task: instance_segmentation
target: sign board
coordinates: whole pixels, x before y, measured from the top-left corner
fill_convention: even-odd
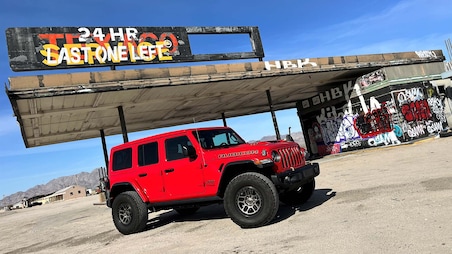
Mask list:
[[[40,27],[38,28],[7,28],[6,34],[10,64],[13,71],[22,71],[79,68],[84,67],[100,67],[125,65],[186,62],[256,58],[263,58],[263,51],[257,27]],[[253,52],[214,54],[203,54],[193,55],[191,51],[188,34],[223,34],[225,33],[246,33],[250,34]]]

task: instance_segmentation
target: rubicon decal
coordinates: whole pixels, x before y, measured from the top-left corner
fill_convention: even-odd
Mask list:
[[[252,155],[259,154],[259,151],[257,150],[247,150],[249,151],[231,152],[233,153],[219,154],[218,157],[219,159],[233,157],[243,156],[248,155]]]

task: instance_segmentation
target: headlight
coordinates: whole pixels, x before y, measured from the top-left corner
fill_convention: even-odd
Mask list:
[[[281,161],[281,157],[278,152],[274,151],[272,151],[272,158],[274,162],[279,162]]]
[[[256,166],[260,168],[263,168],[264,166],[273,165],[274,163],[272,159],[265,159],[261,160],[257,159],[254,159],[253,161]]]

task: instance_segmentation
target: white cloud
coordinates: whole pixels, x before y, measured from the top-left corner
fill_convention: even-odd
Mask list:
[[[433,2],[426,0],[403,0],[390,7],[370,10],[364,14],[358,13],[349,19],[345,19],[341,22],[321,28],[311,29],[293,32],[295,36],[284,41],[284,47],[272,46],[266,53],[268,60],[281,59],[291,59],[309,57],[324,57],[344,55],[386,53],[405,51],[436,49],[444,49],[444,40],[451,38],[450,25],[452,21],[452,16],[449,11],[452,6],[452,2],[443,0]],[[270,43],[279,43],[275,40]]]
[[[344,52],[345,55],[354,55],[373,53],[401,52],[407,51],[426,50],[436,50],[438,49],[443,50],[443,54],[446,56],[447,54],[444,41],[452,36],[452,33],[448,34],[444,34],[440,35],[436,34],[429,34],[421,37],[413,38],[402,38],[383,40],[368,44],[357,47]]]

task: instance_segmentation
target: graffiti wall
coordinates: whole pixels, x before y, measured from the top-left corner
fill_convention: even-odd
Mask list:
[[[396,144],[413,140],[435,134],[447,127],[447,123],[443,103],[436,90],[429,82],[422,82],[393,86],[388,86],[373,92],[362,94],[363,89],[371,83],[369,80],[379,80],[384,79],[384,73],[373,73],[363,82],[349,82],[340,86],[333,91],[341,91],[342,101],[324,101],[315,105],[309,101],[320,101],[314,97],[303,102],[297,104],[299,115],[302,120],[306,143],[311,154],[320,156],[359,149]],[[329,98],[323,93],[315,97]]]

